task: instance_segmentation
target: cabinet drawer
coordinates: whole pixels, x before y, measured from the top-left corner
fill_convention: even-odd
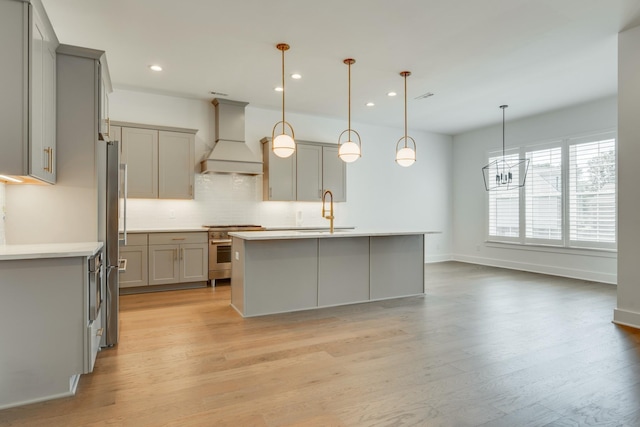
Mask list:
[[[125,246],[146,246],[148,237],[147,233],[127,233],[127,245]],[[119,236],[120,239],[123,239],[123,235],[122,232]],[[122,247],[122,242],[121,245]]]
[[[176,244],[191,243],[208,243],[208,236],[207,232],[193,232],[179,233],[168,232],[166,233],[150,233],[148,239],[149,245]]]

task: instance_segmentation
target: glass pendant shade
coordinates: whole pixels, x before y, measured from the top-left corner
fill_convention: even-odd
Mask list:
[[[348,141],[341,144],[339,150],[339,154],[340,159],[347,163],[352,163],[360,158],[361,154],[360,146],[356,143],[352,141]]]
[[[404,136],[397,141],[396,148],[396,155],[395,160],[397,164],[403,167],[408,167],[414,164],[416,160],[416,144],[414,139],[407,135],[407,87],[406,78],[411,75],[411,71],[403,71],[399,74],[404,78]],[[413,148],[409,147],[410,142]]]
[[[290,135],[284,134],[277,135],[272,141],[272,149],[275,155],[282,158],[287,158],[291,156],[295,151],[295,144],[294,140]]]
[[[396,157],[395,161],[402,167],[408,167],[414,164],[416,160],[416,153],[412,148],[408,147],[404,147],[396,152]]]

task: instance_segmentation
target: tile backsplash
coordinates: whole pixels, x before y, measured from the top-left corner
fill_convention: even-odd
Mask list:
[[[5,226],[6,198],[6,193],[5,189],[6,185],[4,183],[0,183],[0,244],[6,244],[5,230]]]
[[[217,224],[257,224],[265,226],[292,226],[296,225],[313,226],[328,226],[328,221],[321,217],[321,206],[319,202],[262,202],[262,177],[232,174],[195,174],[195,200],[129,199],[127,205],[127,227],[131,229],[140,229],[182,227],[194,227]],[[344,204],[336,204],[336,225],[349,225]]]

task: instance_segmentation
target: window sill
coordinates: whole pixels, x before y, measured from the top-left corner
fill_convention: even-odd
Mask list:
[[[485,243],[486,247],[541,252],[574,255],[587,256],[605,258],[617,258],[617,250],[613,249],[597,248],[569,247],[563,247],[550,245],[530,244],[524,244],[516,242],[503,242],[486,240]]]

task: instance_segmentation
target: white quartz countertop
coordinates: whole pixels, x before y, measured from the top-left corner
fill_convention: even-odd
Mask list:
[[[265,226],[265,231],[282,231],[286,230],[291,231],[306,231],[304,230],[313,231],[328,231],[330,226]],[[356,228],[355,226],[338,226],[334,226],[334,230],[352,230]]]
[[[263,231],[241,232],[229,232],[230,236],[246,240],[275,240],[298,239],[336,238],[347,237],[391,236],[398,235],[438,234],[441,231],[398,231],[364,230],[354,229],[356,230],[334,230],[333,235],[328,231],[321,231],[311,230],[307,231],[285,230]]]
[[[204,232],[208,231],[208,227],[201,227],[195,226],[193,227],[186,227],[164,228],[128,228],[126,233],[153,233],[176,232]],[[119,230],[120,234],[124,232],[124,230]]]
[[[28,244],[14,245],[0,245],[0,261],[7,260],[40,259],[72,257],[89,257],[98,253],[103,246],[103,242],[81,242],[77,243]]]

